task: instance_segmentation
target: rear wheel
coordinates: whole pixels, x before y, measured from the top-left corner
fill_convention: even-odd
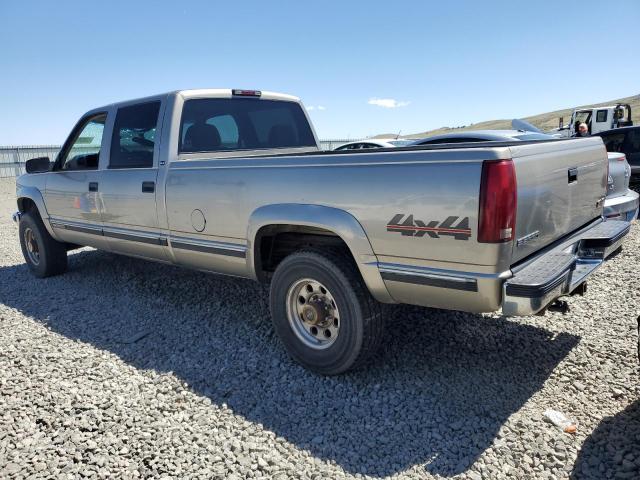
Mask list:
[[[57,241],[51,237],[38,214],[30,211],[21,216],[19,227],[19,231],[20,243],[23,255],[28,266],[36,277],[42,278],[63,273],[67,268],[67,253],[66,244]]]
[[[351,258],[336,251],[324,252],[309,250],[291,254],[278,265],[271,282],[270,303],[272,319],[276,331],[292,358],[311,370],[326,375],[339,374],[363,365],[378,348],[383,338],[383,321],[380,305],[372,298]]]

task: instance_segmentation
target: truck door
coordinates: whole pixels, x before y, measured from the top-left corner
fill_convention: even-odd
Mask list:
[[[571,121],[570,130],[570,136],[574,136],[578,131],[578,127],[580,123],[584,123],[588,125],[590,134],[592,134],[592,127],[591,123],[592,117],[592,110],[577,110],[573,112]]]
[[[141,257],[166,260],[166,237],[159,228],[156,204],[160,129],[160,120],[164,105],[163,98],[141,102],[125,104],[117,108],[112,134],[110,140],[108,163],[101,172],[99,195],[103,210],[102,217],[104,234],[112,251]]]
[[[603,108],[603,109],[595,109],[595,115],[592,119],[592,124],[590,130],[590,132],[592,135],[612,128],[612,121],[613,113],[612,109]]]
[[[102,249],[107,249],[108,245],[102,234],[101,211],[98,195],[99,181],[99,164],[106,161],[105,146],[109,143],[104,134],[107,115],[107,111],[88,114],[80,120],[63,146],[55,162],[52,170],[48,175],[44,194],[46,207],[51,219],[52,227],[61,240],[85,246],[91,246]]]

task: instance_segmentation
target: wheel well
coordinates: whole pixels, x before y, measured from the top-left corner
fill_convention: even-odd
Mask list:
[[[39,212],[37,206],[34,201],[30,198],[26,197],[22,197],[17,200],[18,209],[21,213],[34,212],[39,215]]]
[[[328,230],[312,227],[296,225],[269,225],[261,228],[256,236],[254,256],[257,276],[260,281],[266,280],[282,260],[290,254],[305,248],[326,247],[342,250],[351,256],[348,246],[338,235]]]

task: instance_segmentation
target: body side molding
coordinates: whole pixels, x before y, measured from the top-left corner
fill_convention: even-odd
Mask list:
[[[170,243],[172,248],[187,250],[212,254],[245,258],[247,254],[247,249],[245,246],[231,243],[188,238],[172,236],[170,238]]]

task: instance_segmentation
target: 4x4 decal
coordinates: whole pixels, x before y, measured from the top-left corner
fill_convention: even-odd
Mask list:
[[[471,235],[471,230],[469,227],[469,217],[463,217],[454,227],[454,224],[458,221],[459,217],[455,216],[449,216],[443,222],[433,221],[429,221],[426,225],[424,221],[414,219],[414,215],[407,215],[405,219],[405,214],[397,214],[387,223],[387,232],[399,232],[404,236],[409,236],[422,237],[426,235],[432,238],[439,238],[444,235],[453,236],[455,240],[468,240]]]

